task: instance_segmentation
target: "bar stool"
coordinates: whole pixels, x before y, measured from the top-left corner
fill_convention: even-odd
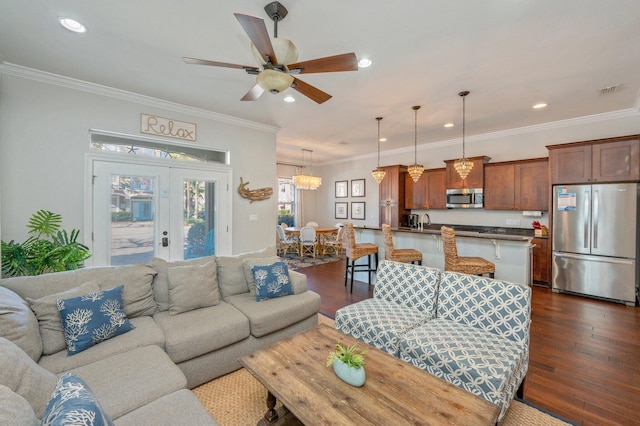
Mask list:
[[[344,239],[346,255],[345,284],[345,288],[347,285],[347,280],[349,273],[351,277],[350,293],[353,291],[353,282],[355,272],[368,272],[369,284],[371,284],[371,273],[377,271],[378,259],[378,246],[372,243],[366,243],[356,244],[354,227],[352,223],[346,223],[345,226]],[[356,260],[364,256],[367,256],[367,264],[357,265],[355,264]],[[371,262],[371,256],[375,255],[375,268],[372,267]]]
[[[442,226],[441,231],[445,261],[445,271],[449,271],[475,275],[480,275],[489,274],[489,278],[494,278],[495,270],[495,264],[483,258],[477,257],[459,257],[457,253],[457,248],[454,230],[448,227]]]
[[[387,260],[405,263],[411,263],[413,264],[417,262],[418,265],[422,265],[422,254],[420,251],[413,249],[395,249],[394,247],[392,234],[390,224],[383,224],[382,229],[385,246],[385,253],[384,258]]]

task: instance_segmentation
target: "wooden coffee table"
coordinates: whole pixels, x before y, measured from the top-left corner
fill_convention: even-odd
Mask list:
[[[295,418],[304,425],[392,425],[417,424],[478,425],[494,425],[501,410],[498,406],[419,369],[380,350],[357,340],[326,325],[320,325],[314,328],[278,342],[240,359],[242,365],[268,389],[267,410],[263,424],[288,424],[289,413],[284,419],[273,409],[278,399]],[[367,350],[366,381],[362,387],[354,387],[342,382],[326,364],[329,352],[333,350],[337,341],[347,346],[357,342],[360,347]]]

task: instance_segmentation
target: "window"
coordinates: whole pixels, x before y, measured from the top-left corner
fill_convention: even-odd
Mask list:
[[[290,226],[295,226],[295,189],[292,177],[278,177],[278,224],[285,223]]]

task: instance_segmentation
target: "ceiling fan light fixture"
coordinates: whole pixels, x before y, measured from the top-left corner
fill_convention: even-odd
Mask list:
[[[294,77],[279,71],[267,69],[259,73],[255,80],[259,86],[265,90],[273,94],[277,94],[285,91],[294,83]]]
[[[465,101],[466,97],[469,93],[469,91],[461,91],[458,95],[462,97],[463,101],[463,122],[462,129],[463,133],[462,140],[463,155],[461,159],[456,160],[454,163],[454,168],[457,172],[462,180],[466,179],[473,167],[473,162],[465,157],[465,133],[466,105]]]
[[[270,38],[274,53],[278,64],[282,65],[286,65],[298,62],[298,50],[294,43],[290,40],[282,38]],[[262,56],[253,43],[251,43],[251,50],[257,65],[262,66],[266,64]]]
[[[413,106],[412,108],[414,111],[414,164],[408,167],[408,172],[412,178],[413,182],[417,182],[420,178],[424,170],[424,166],[417,163],[417,112],[420,108],[420,106]]]
[[[380,122],[382,119],[382,117],[376,117],[378,124],[378,132],[377,143],[378,149],[377,151],[378,155],[378,159],[377,168],[372,171],[372,176],[377,183],[380,184],[386,175],[386,171],[380,167],[380,140],[381,142],[380,133]]]

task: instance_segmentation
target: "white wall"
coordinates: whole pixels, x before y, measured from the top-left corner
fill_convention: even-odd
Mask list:
[[[544,157],[548,157],[547,145],[551,145],[635,134],[640,134],[640,114],[636,108],[631,110],[571,120],[465,138],[466,155],[470,157],[483,155],[491,157],[491,162],[496,162]],[[379,227],[378,199],[378,185],[371,176],[371,171],[376,168],[377,154],[373,154],[324,165],[314,165],[314,171],[323,178],[323,184],[316,194],[316,199],[318,222],[324,224],[332,224],[338,221],[334,217],[334,203],[340,201],[349,201],[349,216],[351,216],[351,201],[366,201],[366,220],[362,221],[348,219],[357,225]],[[477,210],[460,210],[428,210],[432,223],[441,223],[496,226],[508,227],[506,221],[510,219],[520,220],[520,225],[515,227],[530,228],[533,219],[548,225],[548,212],[544,212],[543,218],[522,217],[522,212]],[[445,167],[444,160],[456,159],[462,155],[461,139],[424,144],[418,147],[418,163],[424,165],[426,169]],[[334,185],[335,181],[356,179],[366,178],[366,198],[335,198]],[[400,164],[409,165],[413,163],[413,146],[405,149],[386,152],[382,150],[380,161],[381,166]],[[413,213],[424,213],[422,209]]]
[[[84,229],[85,189],[85,156],[89,151],[89,129],[98,129],[134,135],[140,134],[140,113],[148,113],[197,124],[197,145],[229,151],[233,177],[230,189],[233,193],[233,252],[237,253],[266,247],[275,244],[275,236],[271,225],[277,222],[276,197],[252,203],[237,194],[240,177],[251,182],[249,189],[268,186],[277,186],[276,169],[275,128],[120,91],[27,70],[16,69],[2,65],[0,77],[0,182],[2,198],[0,216],[3,241],[22,240],[27,236],[26,224],[30,215],[41,208],[62,214],[63,228],[80,228],[82,240],[89,231]],[[257,215],[258,222],[249,222],[249,215]]]

